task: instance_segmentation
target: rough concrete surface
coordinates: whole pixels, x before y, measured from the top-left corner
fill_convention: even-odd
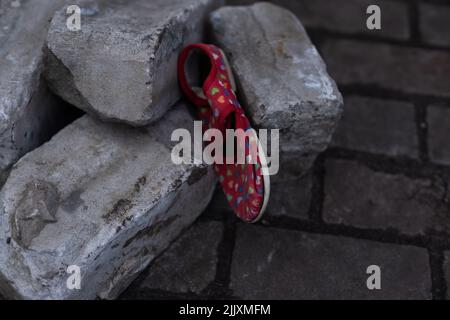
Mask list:
[[[155,126],[137,129],[122,125],[105,124],[86,115],[61,131],[49,142],[23,157],[13,168],[9,177],[0,194],[0,292],[10,298],[45,299],[71,299],[114,298],[185,228],[191,224],[206,206],[211,197],[216,180],[211,169],[202,165],[176,165],[171,162],[167,130],[173,128],[193,126],[185,106],[181,102]],[[69,265],[79,265],[81,273],[81,290],[69,290],[65,284],[70,275],[65,272]]]
[[[144,125],[159,119],[181,96],[177,80],[177,61],[179,52],[186,44],[199,41],[203,38],[205,17],[221,1],[211,0],[134,0],[128,1],[112,0],[80,1],[81,11],[81,28],[78,32],[69,30],[66,25],[67,16],[65,9],[58,11],[53,18],[47,40],[47,69],[46,76],[52,89],[65,100],[82,109],[103,119],[137,125]]]
[[[41,79],[43,56],[42,50],[44,45],[50,18],[56,9],[63,5],[64,0],[43,0],[39,1],[23,0],[1,0],[0,5],[0,185],[10,166],[23,155],[50,138],[52,134],[68,121],[67,117],[68,107],[51,94]]]
[[[325,150],[334,131],[342,110],[342,98],[335,84],[326,71],[326,67],[316,49],[310,41],[301,23],[291,12],[269,3],[258,3],[251,6],[223,7],[213,12],[210,17],[214,40],[227,53],[238,83],[239,95],[253,123],[259,128],[280,129],[280,148],[282,155],[280,171],[283,171],[284,158],[295,157],[297,162],[297,173],[301,175],[310,167],[317,154]],[[290,179],[296,172],[290,172]]]

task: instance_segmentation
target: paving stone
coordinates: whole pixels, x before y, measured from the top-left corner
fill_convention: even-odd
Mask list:
[[[424,3],[420,3],[419,6],[420,30],[423,41],[429,44],[441,46],[450,46],[450,6],[440,5],[436,5]]]
[[[286,181],[282,181],[271,184],[270,197],[267,209],[267,215],[274,216],[285,216],[302,219],[308,219],[308,215],[311,204],[313,179],[311,172],[308,172],[306,175],[296,180]]]
[[[450,295],[448,289],[449,287],[450,289],[450,252],[448,251],[447,250],[444,254],[444,265],[443,265],[445,280],[446,280],[447,294],[447,300],[450,299]]]
[[[318,28],[333,32],[340,32],[352,34],[365,34],[373,36],[381,36],[385,38],[398,39],[408,39],[410,34],[409,30],[408,7],[406,3],[391,1],[382,1],[358,0],[342,0],[334,2],[327,0],[271,0],[270,2],[284,7],[290,10],[299,17],[302,23],[308,28]],[[382,14],[382,30],[369,30],[366,26],[366,21],[369,16],[366,12],[368,5],[376,4],[380,7]],[[250,4],[254,3],[258,0],[228,0],[227,4],[235,5]]]
[[[334,82],[327,73],[326,68],[316,49],[311,43],[302,25],[293,14],[282,8],[269,3],[262,2],[251,6],[224,7],[212,12],[210,19],[214,41],[227,53],[239,84],[238,93],[245,108],[256,127],[271,129],[280,129],[281,171],[286,171],[283,167],[283,157],[295,154],[296,164],[300,175],[305,173],[311,166],[316,156],[327,147],[342,111],[342,98]],[[289,172],[291,178],[296,172]]]
[[[58,11],[53,18],[47,40],[47,69],[46,76],[53,90],[59,95],[72,104],[103,119],[128,123],[134,125],[145,125],[160,118],[181,96],[177,79],[177,58],[182,48],[188,43],[200,41],[203,37],[203,27],[207,13],[218,5],[221,1],[209,0],[133,0],[129,1],[113,0],[100,0],[96,1],[83,1],[78,4],[82,7],[81,30],[76,32],[69,30],[66,25],[67,16],[65,9]]]
[[[392,100],[376,99],[357,96],[350,96],[345,98],[344,113],[337,130],[333,137],[332,145],[349,149],[393,156],[405,156],[411,158],[418,158],[419,154],[419,147],[417,131],[415,121],[415,112],[413,104]]]
[[[428,120],[428,136],[429,156],[432,161],[437,163],[446,165],[450,165],[450,129],[449,125],[450,121],[450,109],[445,107],[435,106],[430,106],[428,109],[427,122]]]
[[[365,85],[392,90],[399,90],[408,94],[414,94],[431,95],[441,97],[450,97],[448,86],[450,82],[450,53],[439,50],[432,50],[350,40],[327,40],[321,48],[331,74],[340,85]]]
[[[450,233],[450,218],[449,195],[446,189],[446,177],[432,177],[424,179],[412,179],[400,174],[392,174],[377,172],[355,162],[344,160],[328,160],[326,163],[325,196],[323,212],[324,220],[329,223],[344,224],[362,228],[384,229],[392,228],[409,235],[424,234],[430,229]]]
[[[213,282],[215,277],[218,258],[217,254],[218,246],[222,238],[223,230],[223,226],[221,222],[197,222],[187,231],[158,258],[150,265],[148,274],[139,284],[136,289],[136,293],[150,289],[156,289],[174,293],[193,293],[200,294],[209,284]]]
[[[410,299],[430,299],[431,282],[427,250],[420,248],[380,243],[358,239],[316,234],[310,234],[294,231],[257,226],[239,225],[232,265],[231,285],[234,295],[246,299]],[[381,290],[368,290],[366,284],[369,275],[366,271],[369,265],[378,265],[381,269]]]
[[[0,181],[9,167],[23,155],[49,139],[51,135],[73,119],[66,114],[71,109],[51,94],[41,80],[42,63],[43,57],[42,51],[48,27],[48,20],[56,9],[64,4],[63,0],[49,0],[35,1],[27,0],[15,1],[5,0],[0,2],[0,142]]]
[[[34,299],[73,299],[114,298],[159,254],[188,226],[193,222],[206,207],[211,197],[216,180],[211,168],[203,165],[176,165],[172,163],[170,137],[167,133],[176,128],[193,128],[192,120],[184,104],[179,104],[156,125],[140,129],[134,129],[129,126],[106,124],[86,115],[61,131],[47,143],[22,158],[14,167],[0,195],[0,291],[7,297]],[[81,273],[81,290],[69,290],[66,286],[67,279],[66,268],[71,265],[79,265]]]

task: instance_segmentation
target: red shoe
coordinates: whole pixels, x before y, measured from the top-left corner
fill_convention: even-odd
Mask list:
[[[236,86],[233,75],[225,55],[222,50],[213,45],[201,44],[188,45],[182,52],[178,62],[179,81],[183,92],[199,109],[198,115],[203,122],[203,131],[213,128],[221,131],[225,141],[225,129],[241,129],[250,136],[249,142],[245,144],[245,164],[222,164],[215,163],[214,168],[219,177],[220,183],[230,205],[238,217],[244,221],[252,223],[258,221],[262,216],[266,208],[270,192],[270,182],[266,159],[258,139],[236,97]],[[193,50],[198,51],[207,56],[210,64],[210,70],[202,88],[191,87],[186,79],[185,68],[186,62]],[[256,162],[250,163],[253,148],[256,144],[258,150]]]

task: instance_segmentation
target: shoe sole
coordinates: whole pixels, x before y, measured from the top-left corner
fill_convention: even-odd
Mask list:
[[[256,218],[251,221],[245,221],[251,223],[256,223],[261,219],[265,212],[267,208],[268,202],[270,195],[270,179],[269,170],[267,164],[267,159],[258,137],[257,137],[255,132],[255,137],[254,137],[258,144],[259,155],[261,162],[261,169],[263,174],[264,188],[264,195],[263,204],[259,214]],[[235,79],[229,61],[222,49],[219,50],[224,58],[225,64],[230,80],[233,91],[236,93],[237,87]]]

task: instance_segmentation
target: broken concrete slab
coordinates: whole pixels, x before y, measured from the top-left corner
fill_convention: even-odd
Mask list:
[[[192,119],[183,104],[179,104],[156,125],[143,128],[134,128],[118,124],[107,124],[86,115],[64,129],[47,143],[23,157],[14,166],[0,194],[0,292],[10,298],[43,299],[72,299],[113,298],[118,296],[140,272],[188,226],[194,221],[210,201],[216,180],[212,168],[202,165],[176,165],[171,162],[170,136],[166,137],[168,128],[193,127]],[[71,290],[65,285],[71,275],[66,273],[67,267],[72,265],[80,267],[81,281],[81,290]]]
[[[42,50],[46,38],[49,20],[57,8],[63,5],[64,0],[44,0],[40,1],[22,0],[0,1],[0,157],[0,184],[9,167],[23,155],[46,141],[58,130],[72,120],[68,106],[61,102],[58,98],[51,94],[41,79],[43,56]]]
[[[186,44],[203,40],[205,19],[208,13],[221,3],[216,0],[133,0],[129,1],[111,0],[100,0],[96,1],[81,1],[81,31],[70,31],[66,25],[67,16],[65,10],[58,11],[53,18],[48,36],[47,65],[46,76],[53,90],[64,99],[89,113],[108,121],[122,122],[137,126],[145,125],[158,119],[181,97],[177,79],[177,64],[178,54]]]
[[[223,7],[213,12],[210,17],[213,41],[226,52],[230,60],[231,66],[238,81],[238,93],[245,108],[254,124],[259,128],[280,129],[280,174],[286,173],[289,162],[294,159],[297,169],[289,173],[290,178],[304,174],[319,153],[326,149],[342,112],[343,101],[334,81],[328,74],[325,65],[300,22],[291,12],[272,4],[263,2],[249,6]]]

